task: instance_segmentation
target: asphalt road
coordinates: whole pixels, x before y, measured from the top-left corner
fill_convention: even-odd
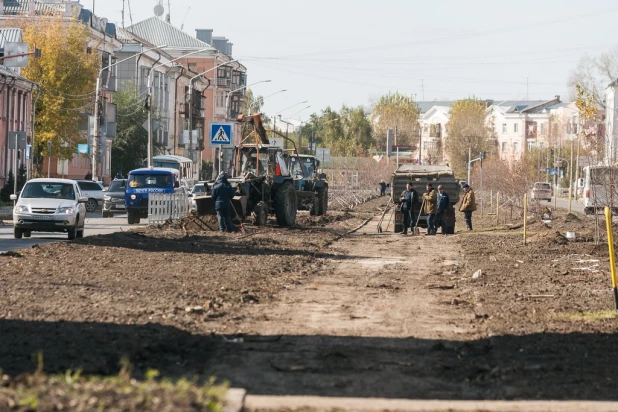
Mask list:
[[[0,252],[31,247],[33,245],[61,241],[67,241],[67,235],[60,233],[51,233],[33,232],[31,238],[14,239],[13,232],[13,226],[11,222],[10,224],[0,225]],[[142,219],[141,225],[127,225],[127,214],[116,215],[112,218],[102,218],[100,210],[92,213],[88,213],[86,220],[84,235],[89,236],[105,234],[117,232],[121,230],[128,230],[134,227],[147,224],[147,219]]]
[[[573,200],[571,205],[571,209],[572,211],[577,213],[584,214],[584,207],[582,202]],[[560,197],[556,199],[556,206],[559,208],[568,210],[568,198],[560,198]],[[551,203],[547,202],[540,202],[543,204],[551,205],[552,208],[554,204],[554,200],[553,197]]]

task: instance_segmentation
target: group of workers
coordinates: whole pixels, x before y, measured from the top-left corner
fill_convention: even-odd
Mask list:
[[[418,216],[422,213],[427,214],[427,235],[436,235],[439,226],[441,229],[441,235],[448,235],[446,213],[450,205],[450,199],[448,194],[442,185],[437,186],[437,194],[432,183],[426,183],[426,191],[422,194],[421,203],[421,209]],[[403,216],[403,230],[399,233],[405,236],[408,232],[408,228],[414,235],[414,228],[418,221],[414,219],[413,203],[418,203],[418,193],[414,190],[412,182],[407,182],[406,189],[401,194],[400,198],[401,204],[401,212]],[[466,224],[467,230],[472,230],[472,214],[476,209],[476,203],[473,191],[466,182],[462,187],[464,194],[458,210],[464,213],[464,219]]]

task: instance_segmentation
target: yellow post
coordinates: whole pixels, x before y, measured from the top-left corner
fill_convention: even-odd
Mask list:
[[[501,193],[497,192],[496,197],[496,226],[499,226],[499,210],[500,204],[499,206],[500,200],[500,194]]]
[[[525,246],[527,242],[527,194],[528,193],[524,194],[524,211],[523,238],[523,242]]]
[[[608,242],[610,262],[610,266],[612,281],[612,286],[614,293],[616,308],[618,311],[618,293],[616,275],[616,270],[614,248],[613,240],[612,223],[612,218],[611,211],[609,207],[605,207],[604,212],[606,220],[606,225],[608,238]]]

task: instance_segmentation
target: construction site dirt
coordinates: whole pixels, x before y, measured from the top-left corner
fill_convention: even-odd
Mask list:
[[[524,246],[522,221],[475,215],[475,231],[448,236],[401,236],[390,231],[378,234],[376,226],[387,198],[380,198],[345,212],[331,212],[326,216],[299,215],[299,227],[285,230],[272,225],[227,235],[216,232],[216,222],[193,217],[167,225],[35,247],[0,257],[0,369],[11,377],[37,368],[32,355],[42,350],[46,373],[80,369],[86,374],[116,374],[123,355],[132,362],[138,380],[152,367],[168,378],[214,376],[256,394],[442,399],[552,399],[617,400],[617,319],[610,284],[607,245],[595,242],[595,218],[554,213],[552,223],[531,219],[528,226],[528,243]],[[565,232],[575,231],[575,240],[567,240]]]

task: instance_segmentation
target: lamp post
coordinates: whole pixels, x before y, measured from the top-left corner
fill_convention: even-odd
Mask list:
[[[273,118],[274,118],[273,130],[276,130],[276,117],[285,111],[286,111],[301,104],[305,104],[309,101],[303,101],[294,104],[274,114]]]
[[[272,81],[270,80],[263,80],[251,84],[243,86],[229,92],[228,95],[226,99],[226,119],[229,119],[229,105],[231,95],[236,92],[247,88],[260,83],[267,83]]]
[[[277,94],[288,91],[286,90],[288,89],[284,89],[273,93],[267,96],[262,98],[262,102],[268,98]],[[254,101],[249,107],[249,116],[252,112],[252,110],[251,110],[253,106],[257,105],[258,101]]]
[[[147,49],[143,51],[109,65],[99,71],[96,83],[95,95],[94,120],[94,126],[93,147],[91,173],[94,180],[98,180],[98,168],[100,129],[100,113],[99,108],[101,101],[101,77],[103,72],[110,69],[110,68],[133,58],[137,56],[142,55],[150,51],[167,47],[165,44]]]
[[[205,71],[194,76],[190,79],[189,92],[189,100],[190,98],[189,107],[189,130],[190,140],[192,139],[193,125],[193,95],[194,81],[199,77],[222,66],[223,66],[240,61],[239,59],[235,59],[215,66],[212,68]],[[200,152],[199,167],[200,172],[202,168],[202,152]],[[206,88],[210,87],[210,80],[209,84]]]
[[[197,50],[183,55],[166,62],[153,67],[149,72],[147,83],[147,90],[148,94],[146,98],[148,113],[148,142],[147,165],[149,168],[152,167],[152,104],[151,100],[152,96],[152,78],[154,71],[158,68],[166,65],[188,56],[207,51],[211,50],[211,46],[203,49]]]

